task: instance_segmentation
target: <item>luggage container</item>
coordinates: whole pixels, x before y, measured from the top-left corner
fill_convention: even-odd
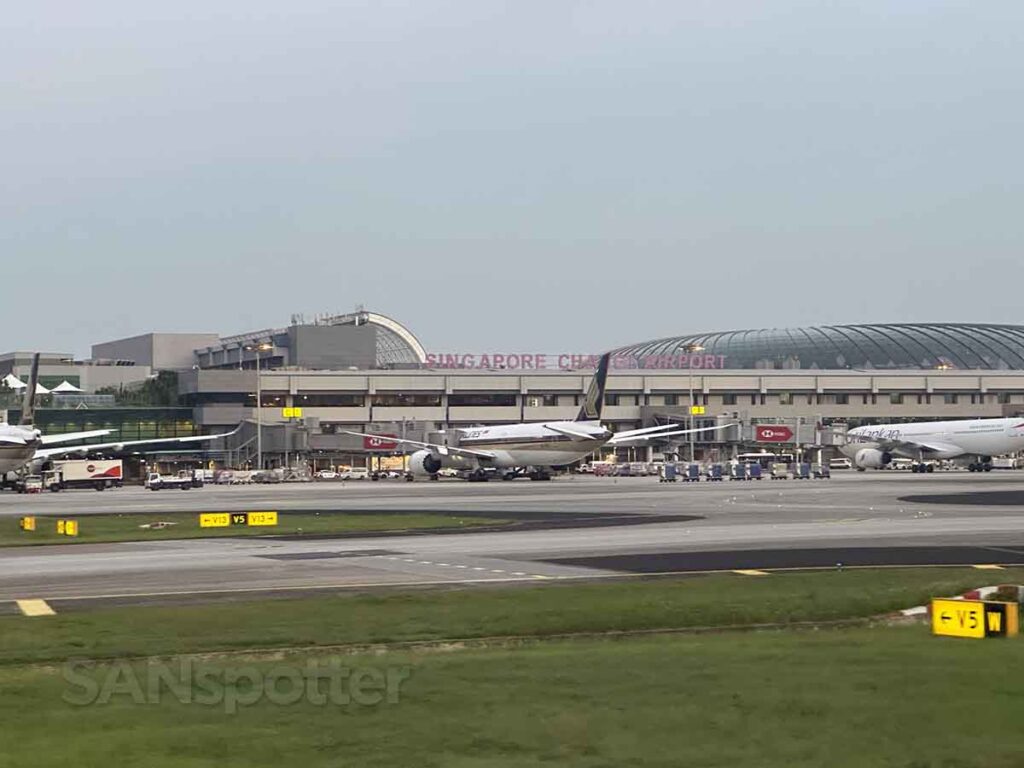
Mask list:
[[[699,482],[701,473],[700,470],[700,465],[695,463],[691,463],[686,465],[685,464],[683,478],[684,482]]]
[[[778,462],[772,464],[770,474],[771,479],[788,479],[789,475],[789,469],[787,464]]]
[[[723,480],[723,469],[722,465],[717,463],[709,466],[707,472],[707,480],[714,482],[719,482]]]
[[[745,480],[749,479],[746,470],[746,465],[739,463],[734,463],[729,465],[729,472],[730,480]]]
[[[660,469],[660,473],[659,482],[676,482],[677,478],[677,466],[673,463],[665,462]]]
[[[811,464],[804,462],[800,462],[793,465],[793,475],[794,479],[810,479],[811,475]]]
[[[762,479],[762,466],[758,463],[749,463],[747,466],[747,479],[759,480]]]
[[[830,479],[830,469],[828,464],[815,463],[811,465],[811,470],[812,474],[815,479]]]

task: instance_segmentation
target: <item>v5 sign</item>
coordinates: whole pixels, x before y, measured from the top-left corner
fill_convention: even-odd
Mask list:
[[[398,441],[383,439],[383,437],[395,437],[392,435],[380,436],[382,437],[372,436],[363,436],[363,449],[369,451],[393,451],[398,449]]]
[[[792,441],[794,434],[790,427],[783,425],[755,425],[755,439],[759,442],[772,442],[783,443]]]

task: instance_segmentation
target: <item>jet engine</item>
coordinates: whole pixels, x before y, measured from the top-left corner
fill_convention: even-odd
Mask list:
[[[419,475],[434,475],[438,473],[443,465],[443,461],[429,450],[422,450],[414,453],[410,456],[409,463],[409,469],[412,474]]]
[[[856,453],[854,460],[855,465],[859,468],[866,468],[877,469],[885,466],[891,462],[892,456],[890,453],[871,448],[864,448]]]

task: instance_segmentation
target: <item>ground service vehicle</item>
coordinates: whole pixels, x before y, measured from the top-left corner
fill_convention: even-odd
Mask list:
[[[52,468],[44,472],[42,476],[44,488],[56,492],[72,488],[93,488],[99,491],[121,486],[123,481],[123,465],[121,460],[66,460],[53,462]]]
[[[188,470],[181,470],[175,475],[162,475],[158,473],[151,473],[147,476],[146,487],[153,491],[176,488],[183,490],[189,490],[196,487],[202,487],[202,481],[201,477],[197,478],[194,473]]]

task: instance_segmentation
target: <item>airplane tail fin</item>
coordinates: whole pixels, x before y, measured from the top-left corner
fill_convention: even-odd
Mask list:
[[[31,428],[34,424],[34,414],[40,355],[39,353],[35,353],[33,357],[30,374],[24,397],[22,413],[19,425],[25,427]]]
[[[586,396],[575,421],[600,421],[604,402],[605,388],[610,363],[611,353],[606,353],[600,357],[597,369],[588,389]]]

